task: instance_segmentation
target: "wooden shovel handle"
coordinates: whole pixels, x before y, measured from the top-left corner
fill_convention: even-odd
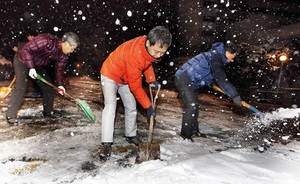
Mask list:
[[[16,76],[14,76],[13,80],[11,82],[8,87],[8,88],[12,88],[11,87],[14,83],[16,79]]]

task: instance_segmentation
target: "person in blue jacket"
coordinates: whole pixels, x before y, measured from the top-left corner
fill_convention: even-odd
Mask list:
[[[224,70],[225,65],[233,61],[237,54],[238,50],[237,46],[232,43],[226,43],[218,42],[214,43],[209,51],[202,53],[194,57],[188,61],[176,71],[174,79],[175,85],[178,90],[179,94],[182,99],[184,104],[183,111],[183,115],[181,132],[180,136],[184,139],[188,139],[193,141],[192,136],[201,137],[206,137],[199,132],[198,122],[199,112],[199,105],[200,105],[198,97],[197,89],[201,88],[205,86],[212,87],[215,85],[219,86],[225,93],[226,95],[230,97],[237,106],[242,106],[241,98],[236,88],[230,83]]]

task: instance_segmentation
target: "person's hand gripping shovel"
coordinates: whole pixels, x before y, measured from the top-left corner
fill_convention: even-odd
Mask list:
[[[255,113],[255,115],[260,116],[263,114],[257,109],[246,102],[244,101],[240,102],[242,103],[242,105],[251,111]],[[226,93],[219,87],[215,85],[214,84],[213,89],[215,89],[215,90],[220,92],[224,94]]]

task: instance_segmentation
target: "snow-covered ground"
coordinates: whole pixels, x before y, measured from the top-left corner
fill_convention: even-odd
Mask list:
[[[176,98],[174,92],[163,90],[158,100],[156,124],[154,131],[154,141],[163,141],[160,148],[161,160],[152,160],[135,165],[135,156],[127,157],[127,153],[115,151],[119,147],[130,147],[123,138],[124,120],[122,105],[118,107],[116,120],[114,150],[112,158],[106,162],[102,162],[93,154],[101,144],[100,136],[101,124],[101,111],[103,106],[98,82],[88,80],[84,78],[71,79],[67,92],[79,98],[87,101],[97,118],[97,123],[90,123],[75,104],[64,98],[57,96],[54,106],[64,114],[65,118],[45,122],[37,117],[41,116],[41,99],[26,98],[19,115],[24,117],[22,126],[16,127],[7,127],[4,118],[6,107],[6,100],[2,100],[0,131],[1,135],[0,140],[0,183],[12,184],[69,183],[95,183],[126,184],[141,183],[146,184],[159,183],[170,184],[178,183],[235,184],[239,183],[248,184],[299,184],[300,176],[298,172],[300,168],[300,142],[291,140],[286,144],[268,142],[269,146],[258,149],[260,142],[245,144],[248,140],[241,135],[246,135],[249,130],[249,123],[259,122],[268,126],[273,121],[289,118],[299,117],[300,108],[288,109],[281,108],[269,113],[264,113],[261,119],[250,114],[245,115],[236,113],[230,101],[226,99],[220,99],[213,95],[199,95],[202,105],[199,119],[201,132],[207,134],[208,138],[196,138],[194,143],[182,139],[178,135],[181,125],[181,114],[182,106],[180,99]],[[144,112],[141,110],[138,116],[138,123],[139,131],[146,142],[148,129]],[[285,135],[281,137],[287,139]]]

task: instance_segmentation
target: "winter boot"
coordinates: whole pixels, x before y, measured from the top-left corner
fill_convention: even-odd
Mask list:
[[[6,118],[8,125],[13,126],[18,126],[19,125],[18,120],[17,118],[6,117]]]
[[[131,137],[126,137],[126,141],[131,144],[135,144],[136,146],[140,146],[138,145],[143,142],[142,141],[139,137],[140,136],[135,136]]]
[[[104,161],[108,160],[111,155],[112,149],[112,143],[108,142],[110,143],[102,143],[101,151],[99,156],[100,158],[100,160],[104,160]]]
[[[61,112],[57,110],[53,110],[49,112],[43,112],[44,119],[45,118],[53,119],[57,118],[61,118],[63,116],[62,112]]]
[[[192,142],[194,142],[194,141],[191,136],[186,136],[181,133],[180,136],[185,140],[186,139]]]
[[[200,138],[205,138],[208,136],[204,134],[203,134],[198,131],[196,131],[192,133],[192,137],[193,136]]]

